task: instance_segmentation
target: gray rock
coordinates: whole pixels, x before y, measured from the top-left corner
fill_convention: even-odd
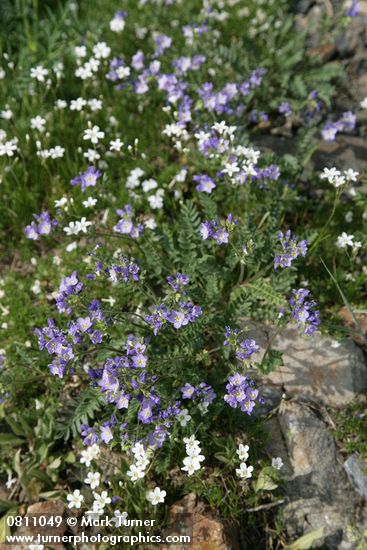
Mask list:
[[[340,549],[355,548],[353,541],[349,540],[350,527],[360,528],[365,525],[366,517],[365,513],[360,507],[361,499],[353,489],[343,468],[338,459],[336,449],[332,435],[316,408],[307,403],[293,400],[282,402],[277,417],[272,419],[268,426],[270,437],[268,449],[271,456],[279,456],[283,459],[284,467],[282,471],[284,480],[283,489],[289,501],[280,511],[282,521],[290,538],[294,539],[323,527],[323,537],[315,546],[333,550]]]
[[[354,399],[357,394],[367,389],[367,369],[362,351],[358,347],[352,340],[347,339],[340,343],[336,342],[329,337],[323,337],[318,334],[308,337],[302,336],[296,328],[286,328],[274,339],[273,348],[283,353],[283,365],[267,375],[261,376],[257,373],[259,384],[269,392],[275,404],[281,390],[288,396],[302,395],[317,402],[336,407],[344,406]],[[272,336],[273,328],[261,326],[250,331],[250,335],[256,339],[263,353]],[[271,388],[279,391],[271,393]]]
[[[350,481],[354,487],[357,492],[367,501],[367,464],[360,458],[358,454],[354,453],[344,463],[344,467]]]

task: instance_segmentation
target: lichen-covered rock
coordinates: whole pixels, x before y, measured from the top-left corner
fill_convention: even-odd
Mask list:
[[[296,328],[286,328],[274,339],[273,348],[283,353],[283,365],[267,375],[258,377],[260,384],[267,388],[268,394],[271,389],[278,390],[278,397],[283,391],[288,396],[301,395],[330,406],[340,407],[349,403],[360,393],[367,389],[367,368],[362,351],[352,340],[346,339],[340,343],[317,334],[310,337],[303,337]],[[258,342],[264,352],[274,330],[270,327],[262,327],[254,330],[251,334]],[[276,391],[272,396],[276,404]]]

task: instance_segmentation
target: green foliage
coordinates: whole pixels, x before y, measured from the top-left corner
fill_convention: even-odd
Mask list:
[[[88,387],[80,392],[80,394],[74,399],[70,400],[65,408],[59,411],[59,421],[56,426],[56,437],[67,440],[71,437],[76,437],[80,432],[80,426],[84,423],[86,424],[95,417],[96,412],[99,411],[104,401],[103,397],[93,388]]]

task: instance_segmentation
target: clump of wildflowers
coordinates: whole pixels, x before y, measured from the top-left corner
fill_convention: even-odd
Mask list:
[[[291,230],[287,230],[285,234],[281,231],[279,234],[279,236],[282,248],[282,254],[276,255],[274,259],[274,269],[290,267],[293,261],[300,255],[304,257],[307,252],[307,240],[303,240],[299,242],[296,236],[292,234]]]
[[[260,348],[254,339],[250,338],[243,338],[242,333],[239,329],[233,329],[227,326],[225,330],[225,335],[226,339],[223,344],[225,346],[230,346],[235,350],[236,358],[242,362],[246,362],[253,354],[258,352]]]
[[[188,473],[188,477],[192,475],[197,471],[201,469],[201,462],[205,461],[205,456],[201,454],[200,441],[196,440],[194,435],[188,438],[186,436],[183,441],[184,441],[186,448],[186,453],[187,455],[183,461],[184,466],[180,468]]]
[[[229,241],[229,237],[238,223],[238,219],[233,217],[230,213],[223,222],[219,223],[215,220],[205,221],[201,224],[199,229],[201,237],[204,240],[212,239],[216,241],[216,243],[220,245],[227,244]]]
[[[246,462],[249,456],[249,446],[247,445],[239,444],[238,448],[236,452],[240,461],[240,466],[236,470],[236,475],[242,479],[247,479],[252,478],[253,466],[247,466]]]
[[[311,335],[317,331],[320,324],[321,323],[319,311],[315,309],[317,305],[315,301],[307,299],[310,294],[309,290],[302,288],[297,290],[293,289],[291,297],[289,301],[293,318],[296,322],[298,328],[301,328],[304,334]]]
[[[34,218],[36,219],[37,223],[33,221],[25,229],[25,233],[27,238],[33,240],[37,240],[41,236],[49,235],[52,231],[53,227],[56,227],[58,224],[57,220],[52,220],[49,213],[45,211],[40,214],[41,215],[34,214]]]
[[[180,390],[182,394],[182,399],[200,400],[199,405],[198,405],[201,412],[204,414],[207,412],[209,405],[213,402],[216,397],[216,394],[211,386],[204,382],[202,382],[194,386],[188,383],[181,387]]]
[[[359,175],[359,173],[350,169],[346,170],[342,173],[334,167],[332,168],[325,168],[320,175],[321,179],[325,179],[336,188],[338,188],[351,182],[356,182]]]
[[[246,376],[237,372],[228,377],[228,382],[226,386],[227,394],[225,394],[224,399],[232,408],[240,408],[242,412],[245,412],[249,415],[251,415],[255,406],[257,400],[259,396],[258,390],[254,388],[254,382]]]

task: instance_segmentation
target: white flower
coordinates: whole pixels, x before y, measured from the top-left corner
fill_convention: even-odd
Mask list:
[[[337,239],[337,246],[340,248],[345,248],[348,246],[349,246],[353,247],[354,243],[354,237],[353,235],[349,235],[345,232],[343,232]]]
[[[102,130],[101,132],[98,126],[95,125],[91,128],[89,128],[84,131],[83,139],[86,140],[90,140],[93,144],[97,144],[99,140],[104,138],[105,134]]]
[[[236,162],[228,162],[225,164],[225,168],[223,170],[224,173],[227,173],[229,177],[231,177],[240,170]]]
[[[181,426],[184,427],[185,427],[192,418],[188,412],[188,410],[183,408],[177,416],[177,419]]]
[[[277,458],[272,458],[272,464],[271,462],[272,467],[278,470],[280,470],[284,465],[284,464],[281,457],[275,457]]]
[[[196,456],[188,456],[183,460],[184,466],[180,469],[187,472],[190,477],[195,471],[196,471],[200,470],[201,466],[200,462],[201,462],[206,458],[202,455],[198,455]]]
[[[80,231],[87,234],[87,228],[92,225],[92,222],[88,221],[87,221],[85,217],[82,217],[81,220],[76,222],[77,228],[79,233]]]
[[[89,208],[95,206],[97,204],[98,200],[92,197],[90,197],[82,203],[84,207]]]
[[[157,225],[157,224],[154,219],[155,218],[148,218],[148,219],[144,221],[144,223],[145,227],[151,230],[152,230],[156,229]]]
[[[121,17],[115,16],[110,22],[109,24],[111,31],[118,33],[123,31],[125,27],[125,21],[123,17]]]
[[[51,158],[54,159],[63,157],[65,152],[65,148],[61,147],[62,146],[57,145],[49,150]]]
[[[0,80],[4,79],[6,75],[5,71],[1,66],[0,68]]]
[[[149,179],[142,182],[142,188],[144,192],[149,192],[149,191],[154,189],[157,188],[158,184],[155,179]]]
[[[79,233],[79,229],[77,223],[78,222],[71,221],[68,226],[64,227],[63,229],[65,233],[69,236],[73,235],[77,235]]]
[[[34,282],[34,283],[31,288],[32,292],[37,295],[41,293],[41,284],[39,280],[37,278]]]
[[[13,139],[8,141],[4,143],[0,143],[0,156],[2,156],[6,155],[10,157],[14,156],[14,152],[18,150],[16,137]]]
[[[84,497],[80,492],[80,490],[75,490],[73,494],[71,494],[67,495],[67,499],[69,502],[68,507],[71,508],[75,507],[76,508],[80,508],[82,503],[84,499]]]
[[[132,464],[127,472],[127,476],[130,477],[131,481],[135,482],[136,481],[143,478],[145,474],[144,470],[139,466]]]
[[[239,444],[238,450],[236,451],[240,461],[245,461],[248,459],[249,453],[248,455],[249,447],[248,445]]]
[[[103,106],[102,101],[99,99],[93,98],[89,100],[88,101],[88,105],[93,112],[95,112],[101,110]]]
[[[236,473],[240,478],[247,479],[252,477],[253,467],[254,466],[247,466],[245,462],[244,462],[240,464],[240,468],[236,469]]]
[[[74,49],[75,56],[78,58],[82,58],[86,57],[87,53],[87,50],[85,45],[81,45],[83,46],[76,46]]]
[[[155,506],[160,503],[163,503],[165,499],[166,495],[166,491],[162,490],[158,487],[155,488],[155,489],[148,492],[147,495],[147,500],[154,506]]]
[[[99,153],[93,149],[88,148],[88,150],[87,151],[83,153],[83,156],[88,159],[89,162],[92,163],[95,161],[100,159],[101,157]]]
[[[5,120],[10,120],[13,116],[13,111],[12,113],[11,109],[7,108],[7,109],[1,111],[0,116]]]
[[[111,519],[112,522],[115,523],[115,527],[119,527],[124,526],[127,519],[128,513],[126,512],[120,512],[119,510],[115,510],[114,513],[114,518]]]
[[[93,48],[93,52],[94,54],[97,59],[104,58],[108,58],[111,52],[111,48],[104,42],[98,42]]]
[[[360,105],[363,109],[367,109],[367,97],[365,97],[360,103]]]
[[[356,182],[359,175],[359,172],[355,171],[351,170],[353,169],[349,169],[344,171],[344,174],[348,181],[351,181]]]
[[[76,98],[78,99],[71,100],[70,105],[70,107],[69,107],[71,111],[82,111],[83,107],[87,104],[87,102],[84,98],[80,97]]]
[[[220,123],[216,122],[212,127],[215,131],[221,135],[222,134],[228,129],[227,125],[225,121],[221,121]]]
[[[85,483],[90,485],[91,489],[94,489],[98,487],[100,483],[100,479],[101,475],[99,472],[89,472],[87,476],[84,480]]]
[[[67,253],[68,252],[71,252],[76,249],[78,245],[77,241],[73,241],[73,242],[67,245],[65,249]]]
[[[67,102],[65,100],[59,99],[55,101],[55,107],[58,109],[65,109],[67,106]]]
[[[138,459],[139,457],[143,457],[146,455],[146,451],[144,446],[139,442],[137,442],[131,449],[132,454],[134,455],[135,459]]]
[[[94,504],[94,506],[98,509],[103,509],[106,505],[111,503],[111,499],[108,495],[107,491],[101,491],[103,492],[99,495],[98,493],[93,493],[95,499]]]
[[[45,546],[41,544],[30,544],[28,548],[30,549],[28,550],[44,550]]]
[[[152,209],[159,209],[163,208],[163,200],[164,190],[162,189],[158,189],[155,195],[152,195],[148,197],[148,201]]]
[[[188,438],[186,436],[183,440],[186,446],[186,452],[188,452],[192,449],[193,449],[197,448],[200,444],[201,443],[197,440],[196,440],[194,435],[193,435]]]
[[[121,66],[117,68],[115,72],[120,79],[128,78],[126,77],[130,76],[130,71],[131,73],[130,67],[126,66]]]
[[[118,138],[115,140],[110,141],[110,151],[120,151],[121,147],[124,145],[122,141]]]
[[[93,444],[82,451],[81,456],[80,463],[86,465],[86,467],[90,467],[91,463],[91,461],[99,457],[100,449],[97,444]]]
[[[343,185],[348,182],[352,181],[356,181],[359,174],[351,169],[345,170],[343,176],[340,171],[334,167],[330,169],[325,168],[319,177],[322,179],[327,179],[333,186],[337,188]]]
[[[45,80],[45,78],[48,74],[48,70],[43,67],[42,65],[38,65],[38,66],[31,68],[30,72],[30,76],[40,82],[44,82]]]

